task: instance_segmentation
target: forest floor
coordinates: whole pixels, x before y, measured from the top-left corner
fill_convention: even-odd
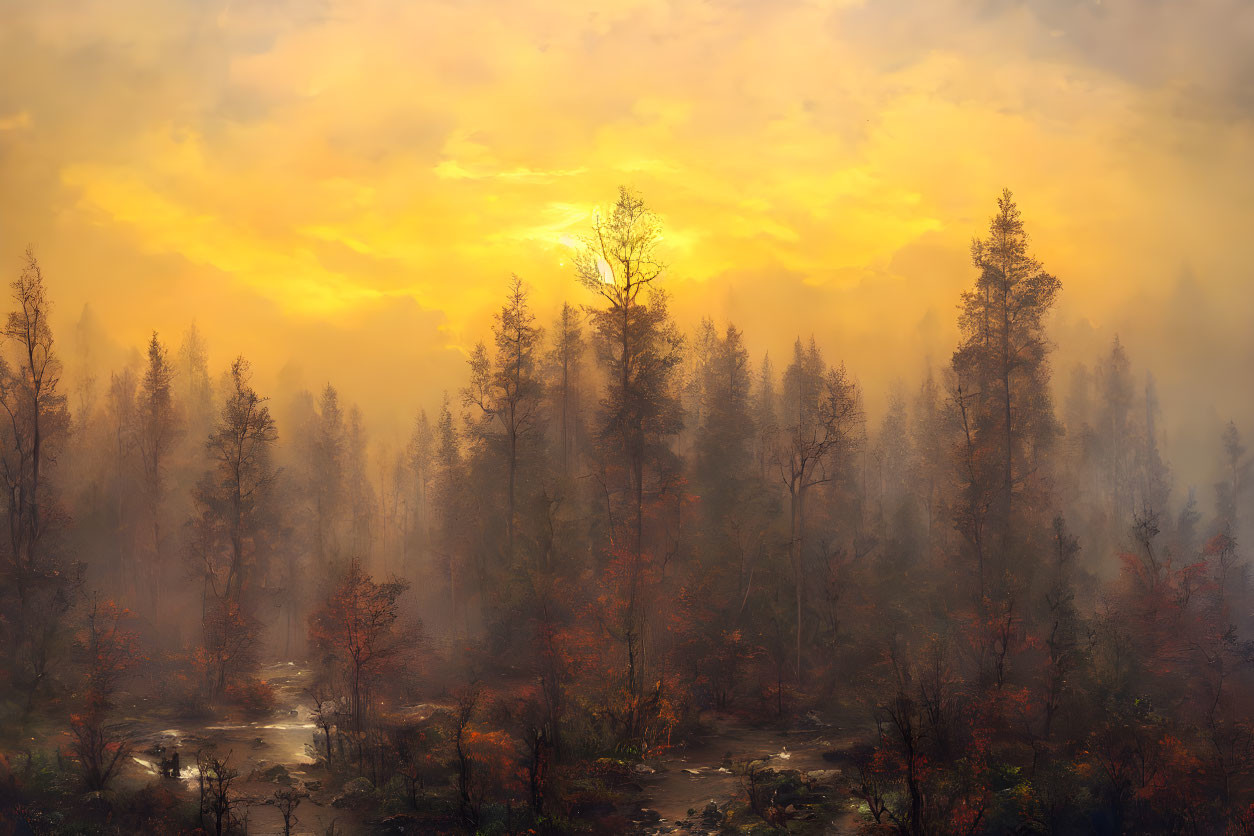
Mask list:
[[[763,823],[761,818],[745,815],[746,787],[743,767],[749,762],[777,774],[799,774],[799,781],[819,787],[812,797],[823,801],[805,808],[805,833],[856,833],[857,813],[842,787],[846,753],[860,736],[811,714],[801,729],[751,725],[723,714],[706,717],[701,734],[657,759],[634,765],[633,776],[640,791],[628,799],[626,816],[636,834],[704,834],[720,832],[719,820]],[[183,783],[192,799],[197,795],[196,751],[211,749],[230,756],[230,765],[239,771],[238,790],[248,817],[248,832],[262,836],[283,832],[279,811],[267,801],[276,789],[297,782],[311,793],[297,811],[297,834],[324,834],[334,824],[338,832],[355,833],[366,829],[364,821],[353,810],[331,806],[340,787],[316,763],[310,751],[314,733],[308,692],[313,672],[295,662],[266,665],[260,676],[274,688],[275,706],[265,717],[177,721],[171,712],[149,705],[131,705],[134,719],[126,726],[135,746],[123,780],[141,786],[159,774],[161,761],[178,750]]]
[[[731,718],[715,717],[707,722],[705,735],[657,762],[651,762],[638,769],[642,788],[642,813],[634,817],[640,834],[709,834],[721,832],[719,822],[744,803],[748,795],[743,766],[751,763],[777,774],[795,771],[828,788],[817,795],[827,802],[820,811],[812,811],[808,831],[836,834],[857,832],[857,808],[845,802],[846,794],[841,790],[845,753],[856,741],[858,736],[812,716],[806,728],[751,727]]]

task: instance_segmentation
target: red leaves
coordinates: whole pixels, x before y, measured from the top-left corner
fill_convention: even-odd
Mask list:
[[[353,725],[358,732],[362,729],[367,711],[366,696],[370,689],[385,676],[402,647],[402,636],[395,628],[400,613],[398,600],[408,587],[408,582],[396,579],[377,584],[364,569],[359,560],[353,559],[332,589],[323,605],[309,617],[309,634],[311,643],[325,654],[327,660],[348,689]]]

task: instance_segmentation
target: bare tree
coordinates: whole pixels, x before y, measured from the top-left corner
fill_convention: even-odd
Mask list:
[[[266,802],[276,807],[283,819],[284,825],[284,836],[291,836],[293,827],[298,823],[295,813],[302,800],[309,797],[309,793],[297,787],[289,787],[275,790],[271,798]]]
[[[212,830],[216,836],[230,833],[238,823],[237,811],[244,802],[235,791],[234,785],[240,774],[238,770],[230,766],[231,751],[223,757],[213,753],[196,752],[199,799],[199,810],[202,826]]]
[[[14,676],[26,691],[28,707],[46,678],[55,640],[69,604],[78,573],[61,564],[53,550],[46,548],[46,535],[63,519],[45,481],[46,471],[68,429],[69,418],[65,398],[60,391],[61,368],[48,318],[50,306],[41,269],[32,250],[27,248],[21,273],[11,285],[14,308],[6,319],[2,333],[13,349],[13,363],[0,357],[0,486],[4,487],[8,546],[5,556],[5,595],[14,594],[16,609],[5,614]]]

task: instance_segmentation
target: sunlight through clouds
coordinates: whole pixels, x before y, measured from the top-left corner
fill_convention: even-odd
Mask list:
[[[1237,37],[1218,33],[1248,24],[1249,9],[1218,1],[1190,14],[1165,8],[1146,19],[1132,2],[1107,3],[1099,20],[1077,4],[779,2],[452,3],[135,3],[86,3],[72,16],[49,4],[14,6],[0,41],[0,65],[29,84],[9,84],[0,97],[0,147],[6,158],[0,213],[11,241],[36,241],[98,265],[90,278],[65,275],[66,312],[140,272],[175,288],[203,284],[265,300],[286,316],[278,331],[325,320],[341,325],[404,296],[445,323],[432,345],[454,344],[486,323],[511,272],[526,278],[542,311],[585,299],[569,266],[569,245],[621,183],[640,193],[663,218],[669,289],[680,316],[713,299],[718,316],[735,317],[755,349],[786,350],[796,332],[818,332],[830,349],[887,376],[907,373],[907,357],[941,352],[950,334],[919,347],[919,321],[950,306],[969,276],[966,249],[1002,186],[1014,187],[1032,224],[1038,255],[1066,280],[1062,312],[1102,322],[1121,316],[1109,274],[1135,275],[1147,292],[1166,293],[1186,263],[1211,282],[1235,282],[1245,253],[1211,245],[1240,239],[1250,220],[1253,123]],[[148,312],[104,300],[104,314],[138,339],[149,326]],[[1140,20],[1140,51],[1093,38]],[[1178,25],[1214,36],[1209,51],[1169,36]]]

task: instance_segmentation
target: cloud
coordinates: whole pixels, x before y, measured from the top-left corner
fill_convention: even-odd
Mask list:
[[[1065,281],[1064,309],[1102,327],[1125,320],[1129,286],[1162,300],[1187,261],[1211,294],[1241,297],[1219,315],[1234,330],[1246,312],[1254,176],[1249,5],[1232,0],[1190,4],[1107,2],[665,2],[349,2],[177,3],[83,0],[73,4],[7,2],[0,50],[0,244],[13,257],[31,240],[50,262],[53,290],[67,314],[91,301],[99,317],[130,342],[193,312],[215,345],[247,347],[259,368],[286,363],[295,335],[376,328],[400,341],[417,328],[434,379],[446,383],[462,372],[460,354],[485,328],[511,272],[531,283],[541,309],[587,300],[571,273],[569,244],[624,182],[662,213],[674,308],[690,323],[710,304],[736,318],[758,351],[812,332],[866,378],[914,374],[919,353],[942,354],[958,292],[969,280],[966,245],[984,226],[1002,185],[1016,189],[1041,259]],[[417,355],[376,349],[384,372],[400,376]],[[384,327],[369,317],[409,310],[416,319]],[[394,408],[386,387],[366,388],[379,411]]]

